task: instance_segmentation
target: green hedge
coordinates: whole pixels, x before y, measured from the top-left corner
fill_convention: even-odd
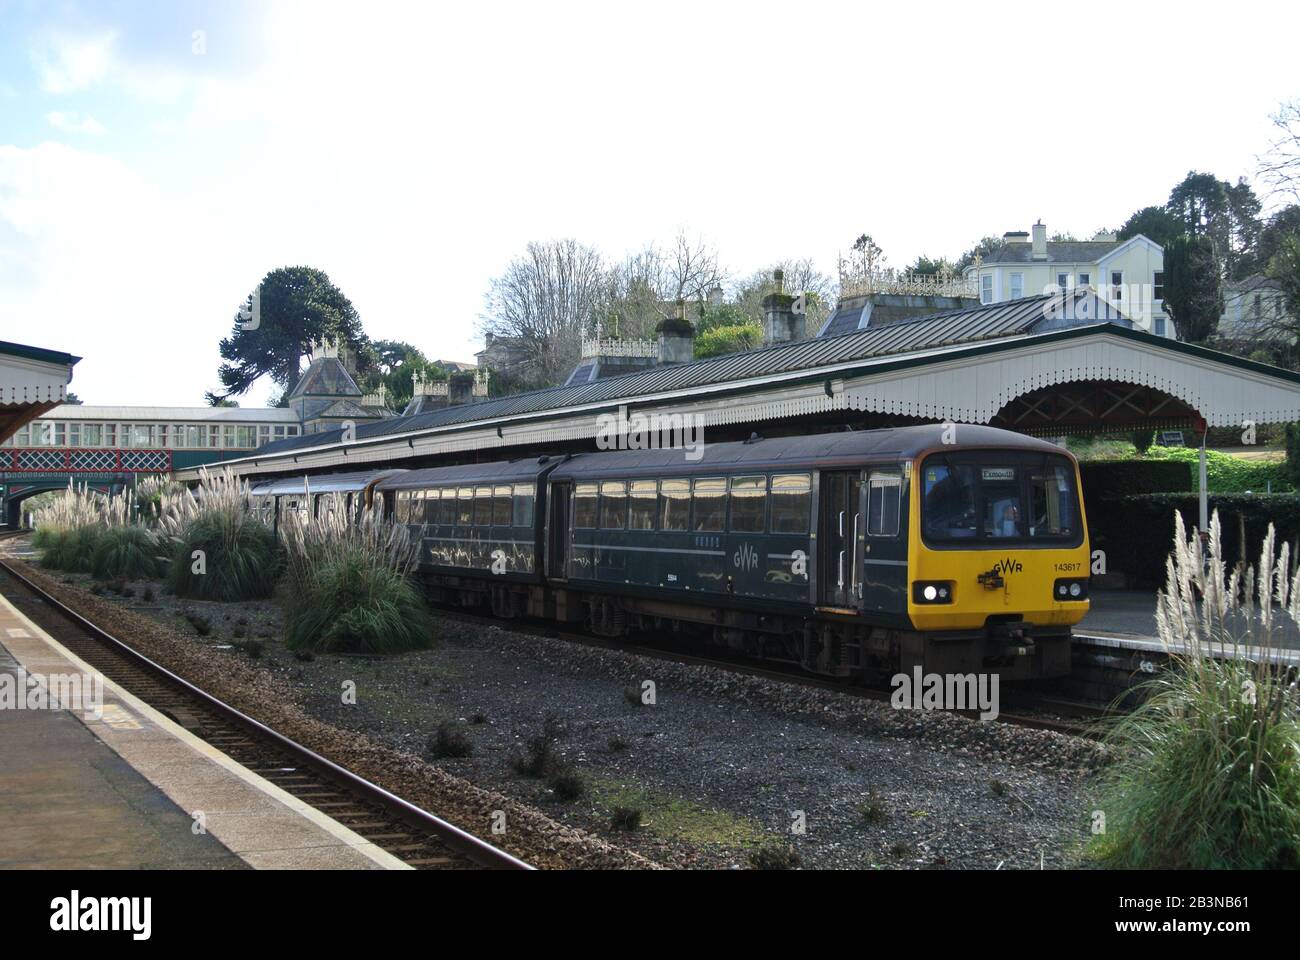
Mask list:
[[[1194,489],[1191,471],[1186,464],[1161,460],[1126,459],[1122,460],[1086,460],[1079,463],[1086,510],[1090,528],[1096,525],[1098,518],[1109,512],[1117,498],[1143,493],[1160,492],[1189,492]]]
[[[1199,521],[1199,500],[1195,493],[1153,493],[1118,497],[1105,502],[1104,507],[1089,512],[1091,550],[1105,550],[1108,572],[1123,572],[1134,585],[1151,588],[1164,586],[1165,561],[1172,548],[1175,510],[1180,513],[1189,532]],[[1240,520],[1244,519],[1247,550],[1253,563],[1270,521],[1275,527],[1277,536],[1292,543],[1293,556],[1300,536],[1300,494],[1210,494],[1209,501],[1210,514],[1218,509],[1223,536],[1225,561],[1235,565],[1241,554]]]
[[[1210,449],[1207,453],[1207,476],[1210,493],[1278,493],[1295,492],[1295,487],[1287,471],[1286,460],[1249,460]],[[1155,448],[1148,454],[1148,458],[1184,464],[1190,473],[1193,491],[1199,489],[1199,448]],[[1164,488],[1152,488],[1147,492],[1158,492]]]

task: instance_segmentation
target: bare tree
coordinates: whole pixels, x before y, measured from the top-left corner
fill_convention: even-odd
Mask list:
[[[1270,185],[1274,192],[1288,194],[1300,201],[1300,98],[1281,105],[1277,113],[1272,117],[1277,133],[1268,150],[1259,159],[1259,173],[1262,179]]]
[[[701,239],[692,240],[681,230],[666,249],[652,244],[631,255],[610,271],[606,310],[607,318],[602,318],[604,330],[628,337],[647,337],[679,299],[691,302],[706,300],[711,289],[722,284],[727,275],[719,266],[717,252]]]
[[[837,297],[837,286],[832,278],[818,270],[809,258],[780,260],[770,268],[758,271],[736,285],[733,300],[753,322],[763,322],[762,299],[776,290],[774,271],[779,268],[783,273],[783,291],[794,296],[805,294],[807,331],[809,336],[815,335],[833,307]]]
[[[684,231],[679,231],[667,256],[666,289],[661,292],[671,291],[670,300],[696,300],[706,297],[710,289],[721,283],[725,276],[724,272],[719,268],[717,251],[699,238],[691,241]]]
[[[529,243],[524,255],[511,262],[502,276],[491,282],[480,327],[486,333],[515,340],[526,361],[526,379],[534,385],[554,385],[578,361],[582,332],[594,325],[607,298],[608,272],[600,252],[570,238],[542,243]]]

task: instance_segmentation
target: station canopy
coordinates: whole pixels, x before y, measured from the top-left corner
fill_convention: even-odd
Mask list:
[[[394,465],[438,455],[516,457],[555,443],[595,441],[609,415],[689,415],[717,437],[775,422],[814,426],[868,415],[876,422],[950,422],[992,425],[1043,436],[1148,428],[1192,428],[1285,422],[1300,419],[1300,374],[1137,330],[1124,317],[1107,319],[1095,292],[1026,298],[887,324],[839,336],[817,338],[647,370],[585,384],[541,390],[357,426],[349,443],[338,429],[273,442],[230,465],[248,475],[381,463]]]

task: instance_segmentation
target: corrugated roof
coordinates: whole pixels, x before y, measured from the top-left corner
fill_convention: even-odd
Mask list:
[[[39,418],[51,419],[93,421],[196,422],[288,423],[295,424],[299,422],[296,414],[289,408],[190,407],[108,406],[75,404],[61,404]]]
[[[690,389],[745,379],[813,369],[835,364],[1026,334],[1043,320],[1050,296],[1043,295],[907,320],[838,337],[822,337],[736,353],[685,364],[669,365],[584,384],[551,388],[356,426],[357,440],[597,403],[614,403],[623,398]],[[332,430],[273,442],[255,451],[257,457],[337,443],[342,431]]]
[[[699,460],[689,460],[680,448],[581,454],[563,463],[551,476],[552,480],[662,475],[671,470],[684,476],[734,469],[747,469],[746,465],[767,464],[773,469],[803,468],[810,464],[832,466],[838,461],[910,458],[925,450],[942,447],[946,425],[924,424],[894,428],[762,439],[746,442],[710,443],[701,448]],[[958,438],[964,444],[1032,450],[1048,453],[1065,453],[1063,449],[1048,442],[998,428],[962,424]]]

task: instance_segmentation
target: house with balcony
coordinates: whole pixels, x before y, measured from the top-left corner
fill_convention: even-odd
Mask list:
[[[1174,337],[1173,325],[1163,306],[1163,248],[1141,234],[1122,242],[1112,235],[1102,235],[1090,241],[1048,241],[1046,227],[1041,221],[1033,225],[1032,232],[1014,231],[1004,234],[1005,245],[969,266],[963,273],[983,305],[1041,295],[1049,291],[1092,288],[1104,304],[1131,321],[1136,328],[1160,336]]]

